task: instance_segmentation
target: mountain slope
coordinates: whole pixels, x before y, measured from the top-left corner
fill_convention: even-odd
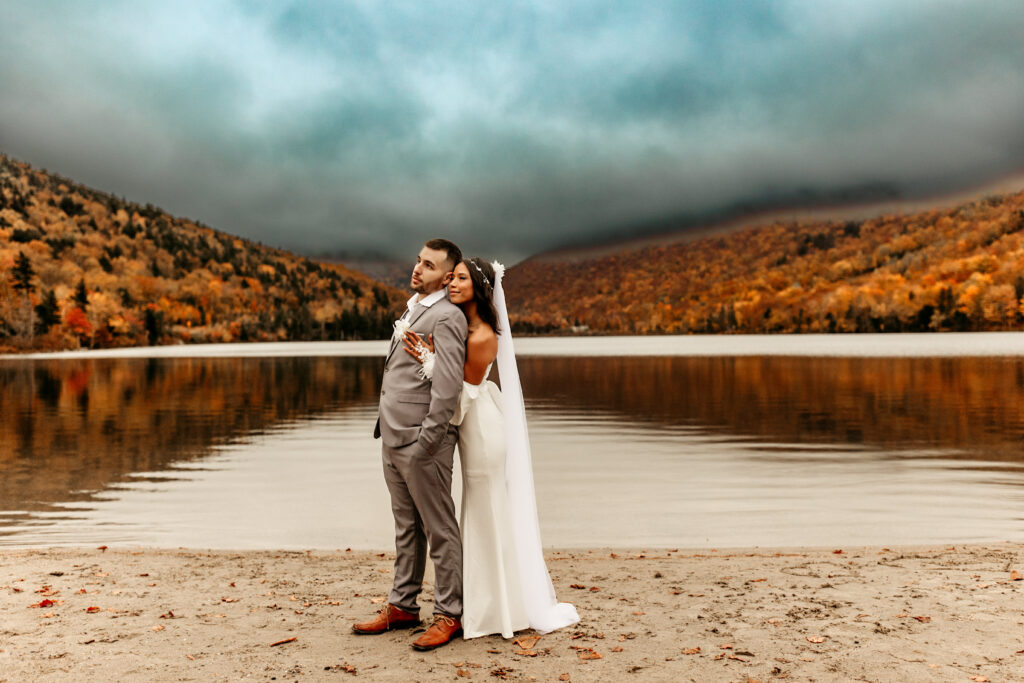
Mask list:
[[[540,255],[509,269],[506,288],[514,328],[521,333],[723,333],[986,330],[1019,329],[1024,323],[1024,191],[977,200],[952,208],[880,216],[866,220],[817,220],[777,222],[686,242],[636,247],[587,257]]]
[[[0,348],[14,350],[125,346],[190,342],[305,340],[383,338],[390,333],[391,321],[406,295],[340,265],[319,263],[231,236],[187,219],[174,217],[150,205],[143,206],[99,192],[0,155]]]

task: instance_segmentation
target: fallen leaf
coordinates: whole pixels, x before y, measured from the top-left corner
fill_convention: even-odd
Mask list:
[[[913,618],[918,621],[922,623],[927,623],[931,621],[931,617],[929,616],[914,616]]]
[[[500,651],[495,649],[490,649],[486,652],[493,654],[500,654]]]
[[[636,616],[641,616],[645,615],[645,612],[641,611],[637,610],[639,611],[633,611],[633,613],[632,614]]]
[[[534,657],[538,656],[538,652],[533,650],[523,649],[519,649],[514,652],[514,654],[521,656]]]
[[[812,658],[808,657],[800,657],[801,661],[808,662],[812,662],[816,661]]]
[[[601,659],[602,656],[591,648],[585,648],[578,651],[578,655],[581,660],[592,660]]]
[[[753,583],[760,582],[764,582],[768,579],[764,578],[759,578],[755,579],[753,579],[749,582]]]
[[[609,554],[609,557],[613,559],[617,558],[619,556],[615,553],[613,552]]]
[[[826,638],[822,636],[807,636],[806,639],[809,642],[819,644],[825,642]]]
[[[101,608],[97,606],[89,606],[86,610],[87,613],[96,613],[101,611]]]
[[[103,545],[102,545],[97,548],[97,549],[104,552],[108,547],[109,546]]]
[[[559,676],[558,680],[563,682],[572,680],[571,679],[569,673],[563,673]]]
[[[157,625],[152,627],[153,632],[158,632],[164,630],[166,626],[161,625]]]
[[[55,602],[47,598],[37,603],[33,604],[28,607],[32,608],[41,608],[53,606]]]
[[[833,554],[843,554],[843,550],[841,549],[835,549],[837,550],[833,550]]]
[[[41,614],[42,618],[52,618],[54,615],[54,613],[52,612]]]
[[[176,618],[173,612],[169,610],[168,612],[159,616],[160,619],[172,619]]]
[[[734,647],[732,643],[726,643],[719,646],[721,650],[730,650]]]
[[[610,651],[615,653],[622,652],[623,648],[620,646],[616,646],[610,649]]]
[[[584,585],[575,583],[570,585],[570,588],[580,590],[584,589],[587,587]]]
[[[273,647],[288,643],[293,642],[297,640],[297,635],[289,638],[277,641],[270,644],[269,647]]]
[[[190,660],[195,661],[195,657],[189,654],[184,655]]]
[[[701,653],[701,649],[698,645],[698,647],[691,648],[682,650],[682,654],[687,655],[695,655]]]
[[[456,674],[459,677],[471,678],[471,675],[469,671],[462,669],[457,669]]]
[[[1024,576],[1020,575],[1022,574],[1016,570],[1012,570],[1010,574],[1010,581],[1019,581],[1024,580]]]
[[[523,636],[514,640],[514,643],[524,650],[529,650],[535,647],[541,637],[537,635],[531,636]]]

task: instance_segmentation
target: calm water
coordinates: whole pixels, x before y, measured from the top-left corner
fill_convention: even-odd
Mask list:
[[[776,339],[729,340],[728,356],[679,350],[679,340],[646,340],[563,341],[544,341],[531,339],[520,348],[544,543],[560,547],[643,546],[715,547],[934,543],[1024,539],[1024,347],[1021,336],[938,336],[908,346],[908,337],[860,337],[868,350],[853,358],[823,349],[799,357],[779,352]],[[394,540],[378,445],[371,437],[381,366],[379,343],[321,351],[291,346],[245,348],[246,357],[201,357],[203,349],[175,349],[176,358],[0,359],[0,544],[11,546],[118,544],[223,548],[389,548]],[[705,338],[705,352],[719,343]]]

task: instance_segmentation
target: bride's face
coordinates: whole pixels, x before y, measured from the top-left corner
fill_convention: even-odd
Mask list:
[[[454,270],[454,275],[449,287],[449,297],[451,302],[458,305],[471,301],[474,293],[472,281],[469,271],[466,265],[460,262]]]

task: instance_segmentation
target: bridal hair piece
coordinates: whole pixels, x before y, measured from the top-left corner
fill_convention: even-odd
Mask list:
[[[534,488],[532,464],[524,403],[502,283],[505,267],[494,261],[495,280],[493,298],[498,317],[500,331],[498,341],[497,363],[501,384],[501,398],[506,440],[506,481],[524,605],[530,627],[539,632],[545,633],[579,622],[579,616],[573,604],[557,602],[553,585],[544,560]]]
[[[493,289],[493,285],[490,281],[487,276],[477,263],[475,259],[471,259],[470,262],[476,269],[480,274],[484,281],[487,286]]]

